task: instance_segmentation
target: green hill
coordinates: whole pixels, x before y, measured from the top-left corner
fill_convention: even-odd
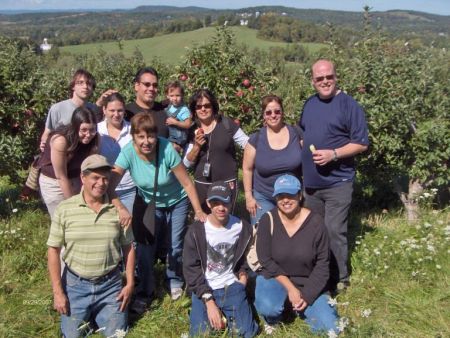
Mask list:
[[[209,27],[193,31],[163,35],[151,38],[131,40],[123,40],[121,43],[123,53],[130,57],[137,48],[143,53],[146,62],[150,62],[153,58],[157,57],[167,63],[176,64],[185,53],[187,48],[209,41],[215,35],[216,31],[214,27]],[[266,41],[257,38],[257,30],[246,28],[248,27],[232,27],[230,28],[234,33],[239,44],[244,44],[252,48],[259,48],[267,51],[271,47],[286,47],[288,43]],[[68,52],[74,54],[92,53],[102,49],[109,53],[117,53],[121,50],[118,42],[101,42],[97,43],[60,47],[61,52]],[[311,52],[315,52],[326,45],[317,43],[303,43],[301,45]]]

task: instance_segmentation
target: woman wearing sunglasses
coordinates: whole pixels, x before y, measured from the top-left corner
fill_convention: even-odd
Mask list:
[[[291,173],[300,179],[301,173],[301,133],[299,128],[285,124],[283,116],[283,106],[282,99],[275,95],[268,95],[262,98],[261,106],[263,115],[264,125],[259,131],[251,135],[247,146],[244,151],[243,168],[243,179],[246,203],[246,207],[250,214],[251,222],[254,225],[264,213],[272,209],[276,206],[276,202],[273,196],[273,187],[275,182],[278,177],[286,173]]]
[[[219,106],[216,98],[212,92],[207,89],[201,89],[194,93],[189,102],[189,108],[196,122],[197,128],[190,139],[184,160],[184,163],[187,168],[192,167],[194,172],[194,179],[200,202],[205,213],[211,213],[206,203],[206,194],[209,186],[216,181],[224,181],[229,184],[232,194],[232,205],[231,210],[233,211],[238,190],[238,182],[237,178],[238,168],[236,157],[235,143],[243,149],[248,141],[248,137],[238,125],[231,119],[219,113]]]

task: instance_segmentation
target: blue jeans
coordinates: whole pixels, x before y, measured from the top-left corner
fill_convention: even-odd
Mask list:
[[[187,197],[170,207],[166,208],[157,208],[155,212],[156,227],[155,232],[156,243],[148,244],[137,243],[136,251],[137,259],[138,285],[136,289],[136,297],[150,303],[155,288],[154,266],[157,252],[167,248],[167,261],[166,274],[168,282],[170,288],[182,287],[184,282],[182,274],[182,252],[186,227],[186,220],[190,204]]]
[[[257,191],[253,190],[253,196],[260,207],[261,208],[257,208],[256,215],[255,217],[250,216],[251,224],[253,225],[257,222],[258,222],[262,215],[274,208],[276,206],[276,202],[274,198],[268,199],[263,195]]]
[[[258,330],[258,326],[253,316],[246,294],[245,286],[239,282],[236,282],[224,288],[213,290],[213,295],[217,305],[227,319],[227,325],[230,330],[236,330],[239,336],[250,337],[255,336]],[[190,336],[197,336],[206,333],[210,328],[206,307],[202,300],[192,293],[192,307],[190,315]]]
[[[108,337],[113,335],[118,330],[128,330],[128,310],[122,313],[119,309],[122,301],[115,300],[122,288],[122,281],[119,269],[108,274],[99,281],[93,282],[79,277],[74,274],[65,267],[62,277],[63,288],[69,301],[70,311],[68,315],[61,315],[61,329],[64,337],[69,338],[89,335],[92,330],[87,324],[85,329],[78,330],[80,327],[94,319],[99,328],[105,328],[102,334]]]
[[[271,325],[275,324],[281,321],[287,297],[287,292],[283,285],[274,278],[266,279],[263,275],[258,275],[256,279],[255,300],[255,306],[259,315],[263,316],[265,321]],[[309,304],[303,312],[296,312],[302,319],[303,317],[314,333],[327,332],[333,330],[338,335],[337,323],[339,319],[335,308],[328,303],[329,296],[323,293],[315,300],[313,304]]]
[[[325,225],[328,232],[330,244],[330,283],[345,282],[349,280],[348,265],[348,241],[347,237],[348,219],[348,214],[352,199],[353,186],[353,182],[346,182],[339,185],[323,189],[305,189],[305,206],[310,209],[320,214],[324,217]]]
[[[133,188],[122,190],[116,190],[116,193],[121,202],[127,209],[130,214],[132,214],[133,206],[136,194],[136,189],[134,186]]]

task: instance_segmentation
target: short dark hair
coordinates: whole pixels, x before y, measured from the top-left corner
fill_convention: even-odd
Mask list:
[[[204,88],[205,89],[200,89],[195,92],[191,97],[189,101],[189,108],[191,112],[193,117],[196,118],[196,108],[197,100],[198,102],[201,98],[205,98],[209,100],[212,106],[213,114],[213,115],[216,120],[219,116],[219,105],[217,99],[213,93],[208,89]]]
[[[149,134],[157,134],[157,126],[153,117],[150,113],[144,112],[139,112],[132,117],[131,121],[131,125],[130,134],[133,136],[137,134],[142,131],[144,131]]]
[[[140,68],[135,75],[134,79],[134,83],[140,82],[141,76],[146,73],[148,73],[154,75],[159,81],[159,76],[156,70],[152,67],[143,67],[145,68]]]
[[[264,96],[261,100],[261,109],[262,113],[264,113],[267,106],[270,102],[276,102],[280,105],[282,112],[283,110],[284,112],[282,99],[278,96],[273,94],[271,94]]]
[[[172,81],[167,84],[165,88],[165,94],[167,95],[171,89],[175,89],[179,88],[181,92],[181,95],[184,96],[185,92],[183,85],[177,80],[176,81]]]
[[[84,69],[80,68],[75,71],[69,84],[69,98],[72,98],[76,81],[81,77],[87,78],[86,79],[86,81],[91,85],[93,90],[95,90],[96,84],[96,82],[94,77],[91,73]]]

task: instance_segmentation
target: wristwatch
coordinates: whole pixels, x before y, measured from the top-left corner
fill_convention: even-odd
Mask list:
[[[336,149],[333,149],[333,161],[337,161],[338,159]]]
[[[205,302],[205,304],[209,301],[214,299],[213,295],[210,293],[204,293],[201,297],[201,298],[204,304]]]

